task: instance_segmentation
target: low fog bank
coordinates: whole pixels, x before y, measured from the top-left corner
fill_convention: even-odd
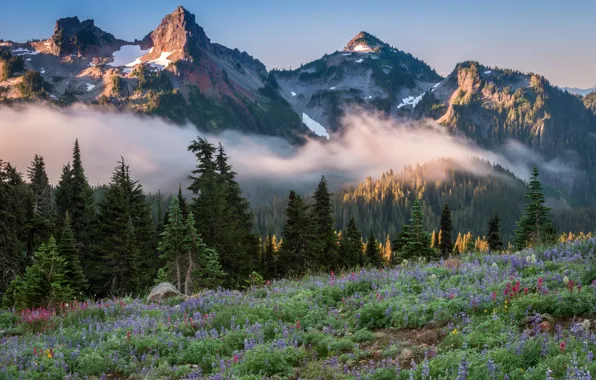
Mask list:
[[[222,143],[239,178],[248,183],[264,182],[297,185],[314,182],[323,174],[330,174],[338,181],[352,182],[361,180],[368,176],[376,177],[390,169],[398,171],[405,166],[447,157],[457,162],[460,167],[473,171],[479,171],[470,161],[470,157],[479,157],[505,166],[520,178],[528,179],[530,171],[529,163],[543,162],[542,169],[553,173],[568,172],[571,168],[559,162],[544,163],[539,156],[518,142],[509,142],[497,153],[484,150],[470,142],[446,133],[445,129],[430,121],[402,123],[382,117],[376,114],[360,112],[343,119],[345,133],[328,141],[310,140],[303,146],[295,148],[282,139],[226,131],[216,136],[199,132],[192,126],[179,127],[171,125],[159,118],[143,117],[127,113],[105,112],[82,106],[76,106],[60,110],[42,106],[27,106],[16,109],[5,107],[0,108],[0,159],[11,162],[24,174],[35,153],[44,156],[51,183],[57,183],[63,165],[71,160],[73,141],[78,138],[81,147],[84,166],[91,184],[108,183],[114,167],[122,155],[129,166],[133,175],[149,192],[159,189],[165,192],[175,191],[179,182],[184,182],[195,164],[194,156],[186,150],[190,142],[200,136],[208,138],[211,143]]]

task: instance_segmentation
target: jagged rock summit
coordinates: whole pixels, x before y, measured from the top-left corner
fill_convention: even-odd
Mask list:
[[[374,52],[378,51],[382,48],[389,48],[389,45],[382,41],[376,37],[364,31],[362,31],[352,38],[344,48],[343,51],[349,52],[366,53]]]
[[[167,54],[169,60],[190,60],[199,59],[201,55],[201,51],[211,50],[211,43],[204,31],[195,21],[195,16],[183,7],[179,6],[175,11],[164,17],[159,26],[153,31],[143,38],[141,42],[141,49],[146,50],[152,49],[147,56],[147,60],[155,59],[163,54]]]
[[[108,33],[97,27],[92,19],[81,21],[76,17],[68,17],[57,20],[55,25],[54,32],[51,38],[43,43],[50,53],[60,56],[72,55],[83,56],[109,56],[127,42],[116,38],[112,34]]]

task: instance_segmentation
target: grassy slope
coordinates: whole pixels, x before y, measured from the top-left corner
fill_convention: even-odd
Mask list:
[[[24,315],[7,311],[0,314],[0,328],[5,336],[0,342],[0,378],[18,378],[20,368],[23,378],[62,379],[68,373],[101,377],[104,372],[122,378],[182,378],[209,378],[209,374],[229,378],[259,379],[265,376],[276,378],[399,379],[417,378],[450,379],[457,378],[480,379],[503,378],[507,375],[512,379],[544,379],[549,368],[554,378],[577,378],[570,374],[586,370],[596,374],[596,363],[591,362],[591,353],[596,347],[594,324],[583,326],[584,319],[594,318],[596,272],[592,255],[596,239],[561,244],[545,250],[525,251],[512,255],[464,255],[459,269],[448,269],[444,263],[410,263],[402,267],[360,271],[338,275],[326,274],[308,277],[299,281],[285,280],[244,291],[208,291],[181,303],[173,302],[168,305],[147,305],[143,301],[127,299],[69,305],[46,313],[42,310]],[[513,287],[519,281],[519,294],[504,294],[509,284]],[[565,278],[574,282],[571,292]]]

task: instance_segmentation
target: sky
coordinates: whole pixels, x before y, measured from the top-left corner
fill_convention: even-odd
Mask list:
[[[269,68],[293,68],[342,48],[359,31],[364,30],[399,49],[410,53],[426,62],[441,75],[446,75],[462,60],[476,60],[487,66],[495,66],[542,74],[555,85],[585,88],[596,86],[596,25],[593,21],[596,10],[596,1],[562,1],[558,0],[522,1],[503,0],[496,2],[451,0],[447,1],[409,0],[312,0],[290,1],[268,0],[204,0],[200,1],[170,0],[107,0],[95,1],[67,0],[22,0],[1,2],[0,7],[0,38],[22,42],[32,38],[44,39],[52,35],[55,19],[75,15],[82,19],[93,18],[97,26],[125,40],[140,39],[156,27],[164,16],[180,5],[192,12],[211,40],[229,47],[246,51],[263,62]]]

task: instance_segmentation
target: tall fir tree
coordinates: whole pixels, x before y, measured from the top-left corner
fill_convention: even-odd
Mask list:
[[[283,239],[280,251],[280,268],[284,274],[300,274],[310,269],[316,269],[316,262],[314,257],[314,251],[316,247],[316,235],[313,226],[312,219],[308,207],[300,196],[291,190],[289,197],[288,205],[286,210],[287,220],[283,232]]]
[[[498,214],[496,214],[488,221],[488,228],[487,235],[488,248],[490,252],[495,251],[499,251],[503,249],[503,243],[501,239],[500,232],[500,219]]]
[[[87,275],[94,293],[100,295],[133,293],[151,284],[155,276],[159,262],[155,250],[155,227],[152,220],[151,211],[143,193],[141,186],[131,179],[128,166],[121,160],[116,168],[109,186],[99,207],[98,222],[94,238],[93,255],[94,260]]]
[[[400,258],[408,260],[418,257],[422,257],[428,259],[431,257],[432,253],[430,246],[431,235],[424,228],[422,207],[420,199],[416,198],[412,205],[412,211],[409,226],[408,224],[407,230],[404,226],[403,246]]]
[[[59,254],[65,259],[65,279],[72,290],[74,296],[80,296],[86,293],[88,284],[83,271],[75,238],[71,226],[71,219],[67,210],[64,220],[64,225],[60,234],[60,239],[58,247]]]
[[[521,249],[532,246],[549,242],[554,239],[555,232],[549,215],[550,209],[545,204],[545,198],[543,192],[541,183],[538,178],[539,174],[538,168],[534,166],[531,178],[528,184],[528,188],[526,196],[529,201],[520,220],[518,221],[514,241],[516,248]]]
[[[267,235],[265,240],[263,243],[262,258],[262,262],[261,266],[264,278],[273,279],[277,277],[277,270],[276,266],[277,262],[276,258],[275,235]]]
[[[452,225],[451,212],[447,203],[445,203],[442,210],[440,224],[440,234],[439,249],[442,256],[445,257],[449,256],[451,253],[453,248],[452,237]]]
[[[347,230],[342,235],[339,248],[341,261],[340,262],[341,266],[345,268],[351,268],[357,266],[362,266],[364,263],[364,257],[362,251],[362,237],[356,225],[354,217],[352,217],[348,224]]]
[[[171,281],[175,285],[179,292],[183,292],[183,278],[185,270],[183,261],[183,257],[186,252],[185,238],[186,232],[186,226],[180,208],[179,199],[175,197],[171,200],[168,221],[160,237],[158,248],[162,255],[162,259],[166,265],[166,270]]]
[[[90,241],[90,231],[95,218],[95,210],[93,198],[93,191],[85,174],[81,158],[81,153],[78,140],[75,140],[73,151],[73,158],[70,181],[68,181],[69,187],[67,191],[69,197],[68,208],[72,222],[72,227],[82,257],[87,260]]]
[[[47,174],[43,157],[36,155],[28,169],[28,173],[29,185],[32,191],[34,203],[32,215],[30,219],[30,235],[28,241],[28,251],[29,255],[33,255],[37,247],[43,243],[48,241],[50,236],[55,235],[55,211],[53,201],[52,191]]]
[[[163,208],[163,197],[160,190],[159,189],[157,195],[156,226],[156,231],[159,236],[164,231],[165,225],[164,223],[166,214],[164,213]]]
[[[20,174],[7,162],[0,161],[0,292],[4,291],[14,277],[22,273],[29,260],[26,254],[26,238],[29,234],[28,220],[29,214],[33,206],[33,194],[30,189],[23,181]]]
[[[381,256],[381,252],[379,249],[379,245],[372,232],[371,232],[368,237],[366,245],[365,254],[367,264],[372,266],[378,268],[382,267],[383,261]]]
[[[192,182],[189,188],[193,193],[194,197],[190,208],[197,217],[197,230],[207,246],[214,249],[219,255],[223,269],[227,273],[225,285],[236,286],[243,283],[248,276],[256,267],[259,261],[259,248],[258,237],[252,233],[252,217],[247,199],[243,198],[238,184],[235,179],[235,174],[227,161],[228,159],[222,147],[217,148],[201,137],[191,143],[187,149],[196,155],[197,164],[190,177]]]
[[[392,253],[392,244],[389,235],[387,235],[386,238],[383,250],[383,254],[382,256],[384,261],[386,262],[390,262]]]
[[[56,226],[59,227],[63,226],[65,213],[70,210],[71,196],[72,170],[70,163],[63,166],[61,176],[56,188],[55,194],[56,214],[57,215],[56,222]]]
[[[337,238],[335,233],[334,224],[335,220],[333,214],[333,208],[327,182],[323,175],[313,196],[314,202],[311,209],[317,241],[317,250],[315,259],[318,266],[329,269],[337,268],[338,263],[338,254]]]

